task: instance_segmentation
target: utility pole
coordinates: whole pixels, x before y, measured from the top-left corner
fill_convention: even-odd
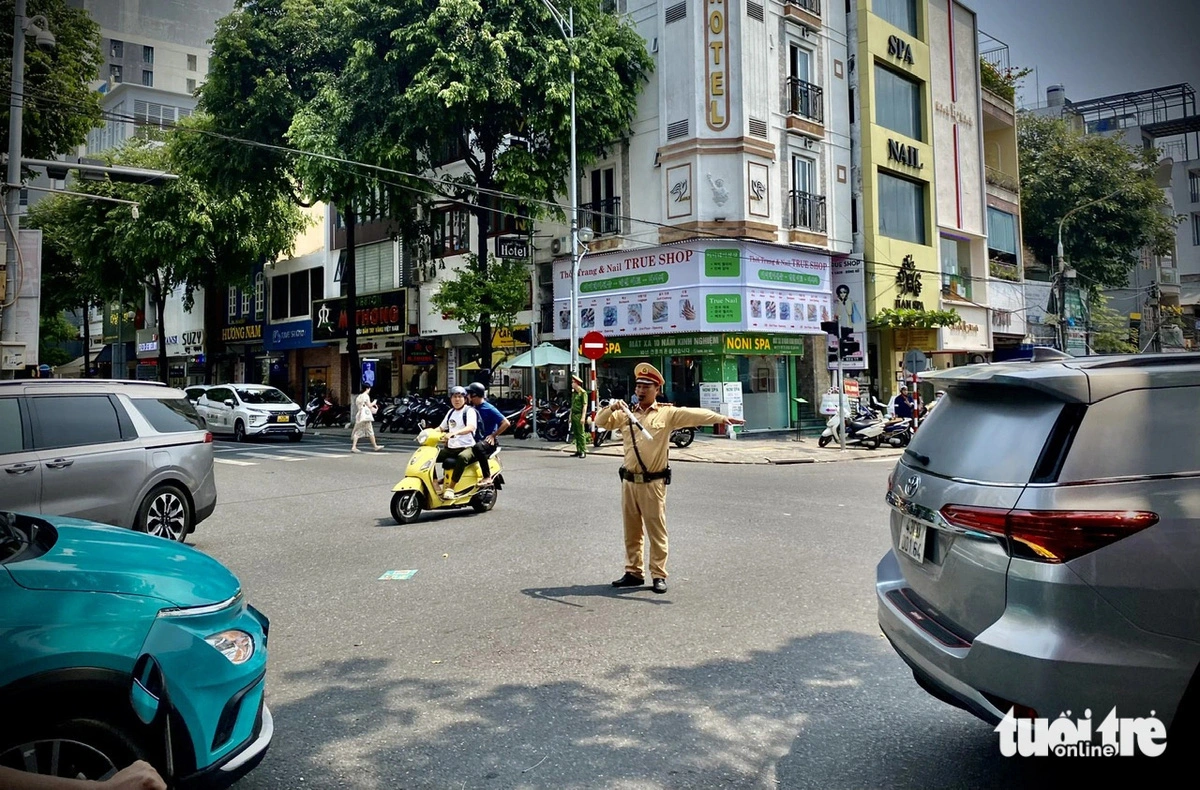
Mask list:
[[[16,277],[9,276],[17,271],[18,259],[18,243],[19,203],[21,176],[21,153],[22,149],[25,40],[27,0],[15,0],[9,114],[9,148],[4,196],[6,255],[3,276],[5,287],[0,294],[0,341],[13,338],[13,315],[4,307],[14,308],[18,295],[8,283],[17,281]],[[0,378],[13,378],[13,371],[0,372]]]
[[[847,416],[844,409],[845,401],[843,359],[843,340],[840,323],[840,311],[835,310],[837,326],[837,364],[838,386],[838,413],[840,429],[839,434],[840,450],[844,452],[846,448],[845,440],[847,431],[846,422]]]
[[[1151,312],[1153,316],[1153,321],[1154,333],[1152,337],[1153,350],[1157,353],[1162,352],[1161,331],[1162,324],[1160,290],[1156,281],[1152,281],[1149,290]]]

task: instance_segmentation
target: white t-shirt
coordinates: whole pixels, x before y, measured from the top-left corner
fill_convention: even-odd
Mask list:
[[[477,425],[477,417],[475,408],[465,405],[461,409],[449,411],[439,427],[444,431],[453,431],[461,428],[465,425],[470,427],[471,432],[448,438],[447,447],[451,449],[458,449],[474,447],[475,441],[474,435]]]

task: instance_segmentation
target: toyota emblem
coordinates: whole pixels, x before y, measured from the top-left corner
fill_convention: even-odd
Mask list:
[[[910,498],[914,496],[918,490],[920,485],[920,478],[916,475],[911,475],[903,484],[902,490],[905,496]]]

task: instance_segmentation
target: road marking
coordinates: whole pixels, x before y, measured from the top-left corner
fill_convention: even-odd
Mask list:
[[[257,465],[256,463],[252,462],[233,460],[231,459],[215,458],[213,463],[241,466],[248,466]]]
[[[343,458],[347,455],[323,453],[316,451],[310,450],[286,448],[281,448],[280,452],[291,454],[296,454],[304,456],[324,458]]]
[[[417,570],[415,569],[409,569],[405,570],[392,570],[386,571],[380,576],[378,580],[406,580],[410,579],[416,574]]]

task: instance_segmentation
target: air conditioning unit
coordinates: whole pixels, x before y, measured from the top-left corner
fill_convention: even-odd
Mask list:
[[[552,240],[551,247],[552,254],[557,255],[561,255],[568,254],[570,250],[570,236],[561,236]]]

